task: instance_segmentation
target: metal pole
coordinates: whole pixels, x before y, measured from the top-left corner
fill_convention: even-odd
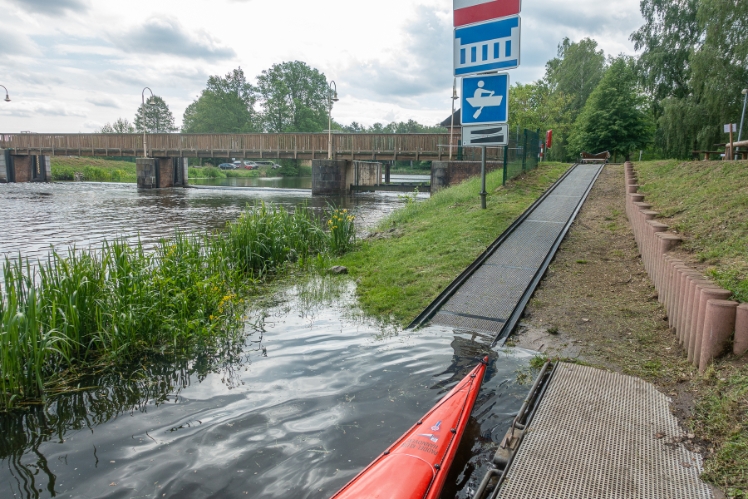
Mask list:
[[[481,149],[482,153],[481,158],[481,183],[482,189],[480,194],[481,198],[481,208],[486,210],[486,194],[487,196],[486,187],[486,146],[482,146]]]
[[[332,160],[332,141],[331,118],[331,114],[333,103],[338,101],[337,90],[335,81],[331,81],[328,90],[328,105],[329,103],[328,111],[329,109],[328,118],[328,160]]]
[[[506,183],[508,174],[508,142],[507,140],[507,144],[504,148],[503,172],[503,178],[502,183],[503,187]]]
[[[742,113],[741,118],[740,126],[738,134],[738,142],[740,142],[742,138],[742,134],[745,117],[746,108],[746,104],[748,101],[748,89],[743,89],[742,92],[744,95],[744,104]]]
[[[454,110],[455,104],[455,100],[457,99],[456,86],[456,77],[453,80],[453,93],[451,98],[452,100],[452,110],[450,130],[449,155],[449,160],[452,161],[453,145],[454,118],[455,108]]]
[[[144,94],[146,89],[151,93],[151,97],[153,97],[153,92],[149,87],[145,87],[142,92],[141,97],[142,97],[142,101],[143,123],[143,138],[144,154],[144,158],[148,158],[147,151],[146,125],[146,112]]]
[[[9,102],[12,100],[9,98],[9,94],[8,91],[6,87],[2,85],[0,85],[4,90],[5,88],[6,93],[5,102]]]

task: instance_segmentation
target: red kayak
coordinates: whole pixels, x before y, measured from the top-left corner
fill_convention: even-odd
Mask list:
[[[331,499],[434,499],[438,498],[477,397],[485,372],[488,356],[477,366],[414,426],[365,469],[337,493]]]

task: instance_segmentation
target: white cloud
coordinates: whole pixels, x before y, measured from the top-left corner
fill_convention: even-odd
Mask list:
[[[96,106],[113,108],[117,109],[121,107],[120,102],[116,99],[110,96],[102,95],[87,98],[86,101]]]
[[[80,0],[9,0],[13,3],[30,12],[43,14],[53,16],[63,14],[67,11],[78,12],[84,12],[88,7],[87,2]]]
[[[51,116],[76,117],[86,117],[86,110],[82,108],[57,101],[46,102],[20,101],[13,100],[9,103],[0,102],[0,113],[7,116],[20,117]]]

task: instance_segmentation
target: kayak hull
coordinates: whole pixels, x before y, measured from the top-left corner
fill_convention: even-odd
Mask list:
[[[437,499],[440,494],[477,397],[484,376],[488,357],[478,365],[443,398],[418,422],[365,469],[337,493],[332,499],[370,498],[375,499]]]

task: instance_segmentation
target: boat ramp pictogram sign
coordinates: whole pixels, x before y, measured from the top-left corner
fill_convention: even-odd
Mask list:
[[[508,119],[509,75],[505,73],[467,77],[462,79],[462,112],[461,121],[463,125],[507,123]]]

